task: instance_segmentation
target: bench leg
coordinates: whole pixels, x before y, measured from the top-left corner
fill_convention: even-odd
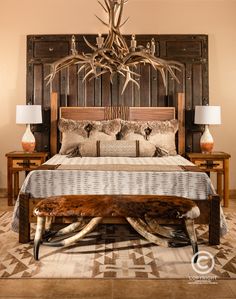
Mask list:
[[[74,231],[77,229],[82,229],[85,225],[86,223],[82,217],[79,219],[78,219],[79,221],[73,223],[61,229],[57,232],[56,231],[55,237],[64,235]]]
[[[194,225],[194,220],[192,219],[187,219],[186,218],[185,223],[186,230],[189,236],[190,241],[192,246],[194,256],[194,263],[196,263],[198,259],[198,249],[197,238]]]
[[[151,242],[160,246],[167,247],[169,247],[168,241],[164,240],[163,239],[158,237],[152,233],[151,234],[150,229],[148,226],[143,220],[139,218],[127,217],[126,219],[131,226],[142,236],[147,240]]]
[[[34,241],[34,259],[37,260],[38,260],[39,250],[40,245],[45,228],[45,217],[39,217],[38,215],[37,220],[37,224],[35,236]]]
[[[212,196],[211,200],[210,201],[210,214],[209,233],[209,244],[212,245],[219,245],[220,243],[220,197],[216,195],[217,196]]]
[[[150,228],[152,233],[157,234],[166,238],[173,239],[173,238],[177,240],[189,243],[189,239],[187,235],[185,234],[184,230],[174,228],[170,227],[163,226],[159,224],[158,220],[149,216],[145,215],[145,219],[147,223]]]
[[[29,201],[30,195],[28,194],[20,194],[19,197],[19,242],[22,243],[26,243],[30,242],[30,229],[29,210]]]
[[[73,236],[68,238],[61,241],[55,242],[43,242],[44,245],[52,246],[55,247],[68,246],[75,243],[76,242],[81,239],[86,235],[89,233],[102,221],[103,217],[94,217],[82,230]]]

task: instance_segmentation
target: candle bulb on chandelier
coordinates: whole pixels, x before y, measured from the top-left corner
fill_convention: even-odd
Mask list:
[[[78,50],[77,52],[76,48],[75,35],[72,35],[71,42],[71,53],[74,55],[78,54]]]
[[[104,42],[104,38],[102,37],[101,33],[99,33],[97,38],[96,39],[97,44],[98,48],[102,48]]]
[[[154,55],[155,53],[155,41],[153,37],[151,40],[151,54]]]
[[[134,51],[135,51],[135,49],[137,45],[137,41],[135,39],[135,35],[132,35],[131,40],[131,50]]]

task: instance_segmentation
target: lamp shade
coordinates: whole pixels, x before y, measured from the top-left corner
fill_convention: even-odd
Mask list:
[[[42,116],[41,105],[17,105],[16,108],[16,123],[19,124],[33,124],[42,123]]]
[[[207,125],[216,124],[221,124],[221,107],[219,106],[196,106],[195,109],[195,116],[194,123],[197,124],[203,124]]]

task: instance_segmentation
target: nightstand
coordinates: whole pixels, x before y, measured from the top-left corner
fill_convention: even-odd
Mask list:
[[[226,153],[222,152],[213,152],[208,154],[202,153],[187,153],[187,156],[194,164],[208,173],[212,172],[216,172],[217,174],[217,192],[223,199],[223,205],[228,208],[229,202],[229,161],[230,155]],[[223,182],[223,191],[222,188],[222,180]]]
[[[6,154],[7,160],[7,178],[8,200],[8,206],[13,205],[14,201],[17,197],[19,192],[19,172],[25,170],[26,174],[30,171],[35,169],[45,162],[48,155],[47,153],[43,152],[34,152],[30,153],[18,151],[14,151]]]

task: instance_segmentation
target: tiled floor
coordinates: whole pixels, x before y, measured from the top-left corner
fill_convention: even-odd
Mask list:
[[[94,280],[84,279],[0,279],[0,299],[4,298],[8,299],[12,298],[17,299],[50,298],[54,299],[61,298],[65,299],[69,298],[104,299],[132,299],[137,298],[144,299],[179,299],[206,299],[223,299],[232,298],[236,299],[236,280],[223,280],[217,281],[217,284],[206,284],[196,285],[190,284],[188,280],[124,280],[98,279]],[[5,199],[0,197],[0,211],[12,210],[12,207],[8,207]],[[236,211],[236,200],[230,200],[230,208],[224,209],[227,211]]]

